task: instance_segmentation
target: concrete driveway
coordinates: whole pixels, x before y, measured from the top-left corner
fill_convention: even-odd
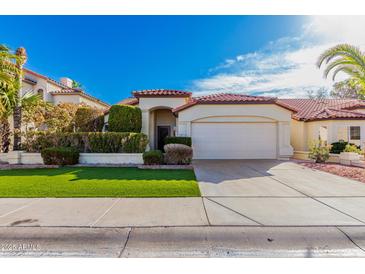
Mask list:
[[[309,169],[290,161],[260,160],[201,160],[194,163],[196,175],[198,179],[209,224],[214,225],[243,225],[284,226],[360,226],[365,224],[365,184],[323,172]]]

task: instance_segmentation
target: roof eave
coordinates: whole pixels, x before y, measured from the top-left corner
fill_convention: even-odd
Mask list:
[[[276,100],[271,100],[273,101],[244,101],[246,102],[238,101],[223,101],[219,102],[205,101],[207,102],[201,101],[194,101],[194,103],[191,102],[184,105],[180,107],[178,107],[172,110],[174,112],[172,113],[177,113],[181,111],[196,105],[263,105],[261,104],[268,105],[276,105],[280,107],[284,108],[292,112],[297,112],[297,111],[281,104],[278,104]]]

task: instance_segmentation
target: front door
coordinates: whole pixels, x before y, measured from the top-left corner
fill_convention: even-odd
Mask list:
[[[170,135],[170,126],[157,126],[157,149],[162,151],[164,146],[164,139],[168,136]]]

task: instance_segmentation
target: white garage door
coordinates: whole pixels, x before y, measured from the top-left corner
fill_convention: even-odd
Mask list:
[[[276,123],[192,123],[192,139],[195,159],[275,159],[277,154],[277,138]]]

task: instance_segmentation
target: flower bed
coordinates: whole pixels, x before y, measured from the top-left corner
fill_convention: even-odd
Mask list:
[[[340,176],[359,181],[365,183],[365,170],[364,168],[349,166],[345,166],[337,164],[327,163],[312,163],[307,162],[303,163],[298,163],[300,164],[309,168],[310,168],[323,171]]]

